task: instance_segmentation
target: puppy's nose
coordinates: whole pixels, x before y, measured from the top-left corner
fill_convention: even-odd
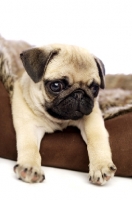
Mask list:
[[[81,100],[82,99],[84,95],[84,91],[80,90],[78,90],[73,93],[73,97],[77,100]]]

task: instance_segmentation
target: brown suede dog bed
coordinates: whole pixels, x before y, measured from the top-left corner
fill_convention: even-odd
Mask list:
[[[81,171],[84,172],[88,172],[88,166],[89,162],[88,158],[86,145],[82,139],[78,129],[73,127],[69,127],[62,132],[58,131],[53,134],[46,134],[42,141],[41,146],[40,152],[42,157],[42,165],[45,166],[55,167]],[[113,160],[116,166],[117,166],[117,170],[116,175],[121,176],[132,176],[132,117],[132,113],[129,108],[129,112],[118,112],[118,116],[114,113],[111,119],[111,114],[103,117],[107,119],[105,122],[106,127],[109,132],[110,136],[110,143],[112,151],[113,156]],[[13,160],[16,160],[17,156],[16,145],[15,133],[12,122],[11,109],[9,98],[8,94],[3,85],[0,81],[0,157]],[[102,105],[102,109],[104,108]]]

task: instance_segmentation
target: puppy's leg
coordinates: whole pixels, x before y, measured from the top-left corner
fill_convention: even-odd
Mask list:
[[[35,115],[25,102],[22,96],[20,88],[15,84],[14,89],[14,91],[12,103],[12,110],[14,126],[16,131],[17,146],[18,154],[17,164],[14,168],[14,170],[18,178],[26,182],[42,182],[44,178],[44,175],[42,170],[41,169],[41,159],[39,151],[40,143],[42,138],[44,134],[44,130],[43,126],[40,126]]]
[[[84,118],[84,129],[86,136],[87,147],[89,156],[90,163],[89,166],[89,178],[90,182],[101,185],[105,184],[111,177],[113,177],[116,170],[116,168],[112,161],[111,151],[109,143],[108,134],[107,130],[105,129],[104,122],[101,115],[101,112],[98,106],[98,103],[96,103],[92,113]],[[84,133],[82,130],[82,135],[84,139]]]
[[[18,155],[17,164],[15,165],[14,170],[18,178],[26,182],[32,183],[33,182],[41,182],[43,181],[45,177],[42,170],[41,169],[41,158],[39,152],[39,148],[41,139],[43,136],[42,130],[39,130],[39,128],[34,127],[30,124],[27,123],[26,126],[21,127],[21,130],[17,131],[17,145]]]

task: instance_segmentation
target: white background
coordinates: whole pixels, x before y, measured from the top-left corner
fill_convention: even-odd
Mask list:
[[[100,58],[101,58],[105,65],[107,73],[132,73],[132,0],[0,0],[0,34],[7,39],[24,40],[35,45],[40,45],[59,42],[78,45],[86,48]],[[20,199],[25,200],[30,199],[34,200],[39,199],[52,200],[89,199],[102,199],[100,200],[118,199],[122,200],[127,199],[132,199],[132,182],[131,178],[114,177],[106,186],[100,187],[95,186],[88,183],[87,173],[74,172],[67,170],[49,168],[43,167],[47,179],[42,184],[27,184],[17,180],[12,169],[16,162],[6,160],[0,158],[0,199],[3,200],[12,199],[16,200]]]
[[[0,0],[0,34],[4,37],[8,39],[18,39],[25,40],[32,44],[37,45],[42,45],[50,43],[57,43],[55,42],[64,43],[75,44],[86,48],[92,53],[101,58],[105,65],[106,69],[106,73],[126,73],[124,74],[132,73],[132,0]]]
[[[41,183],[31,184],[23,182],[17,179],[13,171],[13,167],[16,163],[13,161],[6,160],[0,158],[0,200],[132,200],[132,179],[130,178],[119,177],[115,177],[109,181],[106,185],[102,186],[93,185],[88,182],[88,177],[87,173],[78,172],[74,171],[59,169],[56,168],[42,167],[45,173],[46,178],[44,182]]]

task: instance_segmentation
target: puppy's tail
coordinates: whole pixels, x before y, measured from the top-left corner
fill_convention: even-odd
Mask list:
[[[0,50],[0,80],[3,84],[8,93],[10,98],[12,98],[13,92],[14,83],[15,77],[11,71],[11,65],[10,67],[9,61],[6,57],[5,59],[4,52],[3,54]]]

